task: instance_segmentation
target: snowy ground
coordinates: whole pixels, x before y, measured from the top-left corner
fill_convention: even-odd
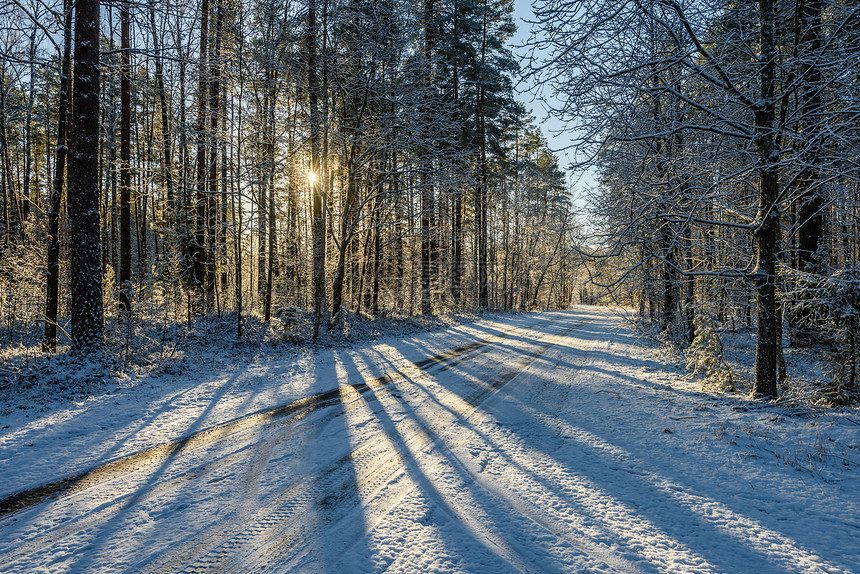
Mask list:
[[[860,413],[855,409],[793,408],[749,401],[738,395],[709,396],[635,337],[623,323],[600,309],[583,307],[566,312],[490,317],[432,333],[387,338],[270,361],[248,360],[215,372],[156,379],[41,413],[6,411],[0,422],[0,572],[173,572],[177,571],[360,572],[860,572]]]

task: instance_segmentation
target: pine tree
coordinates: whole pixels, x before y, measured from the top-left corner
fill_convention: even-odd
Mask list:
[[[98,174],[99,138],[99,92],[100,81],[99,40],[100,0],[77,0],[75,16],[73,114],[71,133],[68,189],[69,202],[71,260],[71,348],[76,351],[99,350],[103,343],[104,318],[103,313]]]

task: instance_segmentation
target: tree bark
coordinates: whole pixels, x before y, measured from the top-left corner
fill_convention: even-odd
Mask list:
[[[60,71],[60,83],[57,108],[58,112],[55,170],[51,190],[48,215],[46,298],[45,309],[45,321],[42,342],[43,351],[56,352],[57,342],[57,327],[59,300],[59,220],[63,185],[65,180],[65,174],[67,151],[68,94],[71,68],[72,8],[67,1],[64,18],[64,40]]]
[[[797,51],[802,63],[800,67],[800,115],[799,130],[803,138],[798,144],[801,148],[799,157],[803,165],[797,181],[798,189],[797,213],[798,217],[797,254],[798,269],[802,272],[812,272],[817,262],[816,255],[824,230],[824,218],[822,212],[823,197],[820,191],[819,154],[823,146],[820,120],[821,94],[821,72],[816,62],[821,48],[822,4],[821,0],[805,0],[800,3],[799,26],[799,45]],[[802,310],[791,325],[789,332],[793,345],[805,347],[813,345],[819,337],[821,330],[809,324],[812,319],[809,313]]]
[[[478,122],[480,153],[479,180],[475,196],[475,219],[477,242],[478,300],[478,307],[482,310],[487,310],[489,301],[488,284],[488,260],[487,209],[488,179],[487,150],[486,115],[486,93],[484,69],[486,65],[487,31],[487,11],[485,7],[482,25],[481,66],[478,106]]]
[[[166,224],[167,232],[171,233],[177,206],[175,200],[174,194],[172,146],[169,124],[169,118],[168,105],[163,70],[163,56],[161,51],[155,17],[155,6],[156,0],[150,0],[149,8],[150,30],[152,37],[154,50],[156,55],[154,59],[156,88],[158,95],[161,118],[162,156],[162,177],[164,182],[166,194]],[[169,239],[168,244],[173,244]]]
[[[103,343],[103,310],[98,178],[99,102],[100,67],[99,60],[99,0],[76,0],[73,105],[74,113],[72,122],[71,155],[69,169],[69,198],[71,233],[71,342],[73,351],[99,350]]]
[[[120,101],[121,116],[120,127],[120,217],[119,226],[120,258],[118,283],[120,304],[123,312],[127,313],[131,311],[131,159],[130,143],[131,139],[130,40],[130,0],[124,0],[121,7],[121,32]]]
[[[779,215],[777,202],[779,189],[778,174],[779,153],[774,136],[775,116],[774,85],[776,77],[776,55],[774,33],[774,11],[773,0],[760,0],[759,5],[761,21],[760,26],[761,59],[759,76],[760,98],[754,107],[755,121],[755,139],[759,154],[759,178],[757,226],[754,232],[757,256],[754,278],[757,294],[757,336],[755,370],[753,393],[760,396],[773,397],[777,396],[777,357],[781,343],[778,337],[775,279]]]
[[[206,209],[208,181],[207,159],[207,109],[208,105],[206,76],[208,72],[208,53],[209,4],[208,0],[202,0],[201,5],[200,40],[200,50],[198,88],[198,113],[196,130],[197,142],[196,172],[195,229],[194,241],[192,245],[193,277],[191,284],[197,287],[204,287],[205,292],[208,281],[207,276],[206,229]]]
[[[324,198],[322,187],[323,181],[320,152],[320,121],[319,104],[320,88],[317,76],[317,46],[318,24],[316,18],[316,0],[309,0],[306,42],[308,70],[308,93],[310,112],[310,128],[311,168],[310,181],[312,200],[312,256],[313,328],[312,339],[316,342],[324,308],[325,290],[325,215],[323,202]]]
[[[22,190],[22,226],[26,225],[27,220],[30,212],[30,206],[31,180],[33,167],[32,154],[32,114],[35,97],[35,78],[36,40],[37,28],[34,26],[31,38],[29,51],[30,65],[29,73],[30,77],[29,82],[29,93],[27,99],[27,107],[25,125],[25,165]]]
[[[431,285],[433,278],[433,256],[434,246],[433,235],[435,204],[433,179],[432,134],[432,77],[434,0],[425,0],[423,17],[424,35],[424,84],[423,121],[420,156],[421,198],[421,213],[420,217],[421,233],[421,312],[425,315],[432,314],[432,300]]]
[[[208,140],[208,169],[206,203],[206,262],[207,267],[205,287],[207,296],[211,299],[215,291],[216,281],[216,259],[220,251],[217,241],[219,184],[219,166],[218,162],[219,144],[219,118],[222,112],[220,108],[221,100],[221,51],[223,20],[223,9],[222,0],[215,0],[214,44],[209,59],[208,109],[210,130]]]

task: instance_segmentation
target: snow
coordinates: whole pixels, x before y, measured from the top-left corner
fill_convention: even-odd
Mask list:
[[[179,376],[147,375],[135,384],[41,412],[7,408],[0,418],[0,498],[118,460],[108,470],[80,478],[74,487],[0,518],[0,571],[9,572],[233,571],[360,572],[860,572],[860,465],[860,415],[856,409],[801,408],[751,401],[738,394],[706,394],[671,361],[606,309],[579,307],[565,312],[486,316],[433,332],[384,336],[326,348],[305,348],[271,359],[247,357],[210,371],[187,369]],[[302,405],[272,415],[268,410],[314,395]]]

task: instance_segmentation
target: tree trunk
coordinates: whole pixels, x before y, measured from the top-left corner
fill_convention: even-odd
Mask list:
[[[131,311],[131,198],[131,153],[130,149],[131,135],[130,48],[130,0],[124,0],[121,6],[121,65],[120,70],[121,78],[120,97],[121,101],[120,144],[120,211],[119,232],[120,254],[118,283],[120,304],[123,312],[127,313]]]
[[[8,90],[11,90],[11,86],[7,87],[4,70],[0,66],[0,189],[3,199],[3,220],[5,236],[4,240],[7,248],[11,246],[13,239],[17,241],[20,234],[20,221],[17,196],[14,190],[14,184],[12,174],[7,131],[8,119],[7,111],[8,99]]]
[[[208,282],[206,275],[208,269],[206,258],[206,217],[207,187],[208,187],[206,118],[208,105],[206,76],[208,71],[207,59],[208,45],[208,28],[209,4],[208,0],[201,1],[200,46],[200,59],[198,65],[198,113],[196,131],[197,141],[196,182],[195,234],[192,248],[193,270],[193,280],[191,284],[197,287],[205,287]]]
[[[277,99],[277,83],[278,75],[276,71],[269,69],[267,73],[267,94],[265,98],[264,141],[265,156],[264,160],[266,187],[268,194],[267,204],[268,208],[267,221],[268,251],[265,292],[264,311],[264,319],[267,323],[270,319],[274,282],[274,277],[278,273],[276,224],[275,195],[275,158],[276,142],[275,111]],[[274,65],[273,61],[269,65]]]
[[[462,216],[463,206],[462,191],[459,187],[452,190],[453,200],[451,222],[451,276],[450,289],[452,301],[455,308],[460,305],[462,293],[462,274],[463,270],[462,255]],[[452,65],[452,99],[453,115],[452,119],[455,125],[459,124],[459,82],[459,58],[455,53]],[[459,0],[454,0],[453,33],[456,39],[460,33]],[[460,142],[455,142],[456,146]]]
[[[815,60],[821,50],[822,0],[806,0],[802,3],[801,24],[802,28],[799,52],[802,59],[801,127],[806,139],[801,144],[804,148],[801,156],[803,163],[802,172],[798,179],[799,193],[799,226],[798,235],[799,267],[801,271],[808,271],[815,260],[815,256],[823,230],[823,218],[821,212],[822,198],[818,188],[819,172],[819,153],[822,146],[820,118],[821,94],[821,73]]]
[[[72,149],[69,168],[69,192],[71,235],[71,326],[72,347],[74,351],[99,350],[103,343],[103,315],[98,173],[99,115],[99,92],[100,74],[99,51],[99,0],[77,0],[75,22],[75,61],[73,94]]]
[[[57,341],[57,325],[59,301],[59,219],[61,208],[62,189],[64,184],[67,152],[68,93],[71,69],[72,7],[66,4],[64,19],[64,40],[60,71],[60,83],[57,108],[58,112],[57,135],[55,168],[50,197],[48,216],[46,297],[45,310],[45,320],[42,343],[43,350],[50,352],[56,351]]]
[[[208,169],[206,203],[206,239],[207,267],[205,288],[210,301],[215,292],[216,280],[216,255],[220,252],[217,244],[219,181],[219,170],[218,155],[220,147],[218,143],[219,137],[219,117],[222,112],[220,108],[221,98],[221,51],[223,20],[223,5],[222,0],[215,0],[214,46],[209,61],[208,111],[210,126],[210,131],[208,139]]]
[[[799,129],[804,139],[798,143],[801,148],[799,155],[803,165],[797,181],[798,249],[798,269],[802,272],[813,272],[816,262],[816,255],[824,230],[824,218],[822,212],[823,197],[820,190],[819,155],[823,145],[820,119],[821,95],[821,73],[816,62],[821,50],[822,0],[805,0],[801,5],[798,23],[800,27],[798,53],[802,61],[800,73],[800,116]],[[812,318],[808,312],[801,311],[797,321],[792,322],[790,332],[792,344],[804,347],[812,346],[820,336],[820,329],[809,324]]]
[[[754,232],[757,258],[754,277],[757,293],[757,311],[758,319],[755,370],[753,393],[771,398],[777,396],[777,358],[780,342],[777,336],[778,319],[776,309],[775,269],[777,250],[777,234],[779,222],[777,201],[778,197],[778,167],[779,155],[773,132],[775,121],[775,103],[773,98],[776,73],[776,55],[774,33],[774,13],[773,0],[759,0],[761,22],[760,27],[761,57],[759,77],[760,87],[760,98],[754,109],[757,148],[759,152],[759,202],[756,228]]]
[[[310,124],[311,172],[309,176],[312,199],[312,268],[313,298],[313,328],[312,339],[316,342],[324,308],[325,288],[325,215],[323,202],[324,198],[322,187],[323,174],[321,172],[320,143],[320,126],[319,101],[320,89],[317,76],[317,43],[318,25],[316,19],[316,0],[310,0],[308,9],[306,42],[308,70],[308,93],[310,112]]]
[[[420,217],[421,233],[421,313],[427,315],[432,314],[432,302],[431,285],[433,278],[432,260],[434,248],[433,235],[435,204],[433,180],[432,133],[432,111],[431,107],[432,93],[432,77],[434,0],[425,0],[423,17],[424,35],[424,78],[423,125],[421,139],[420,161],[421,193],[421,213]]]
[[[29,82],[29,93],[27,99],[27,107],[25,125],[25,165],[22,190],[22,225],[25,225],[29,216],[30,208],[31,182],[32,162],[32,114],[35,97],[35,79],[36,39],[37,29],[34,25],[29,50],[30,66],[29,73],[30,77]]]
[[[661,221],[660,238],[664,254],[663,269],[663,293],[662,304],[663,308],[662,331],[667,333],[670,339],[674,341],[674,330],[676,319],[678,296],[677,298],[678,283],[676,277],[676,252],[673,242],[673,235],[669,221]]]
[[[485,8],[483,19],[481,53],[481,80],[479,85],[478,122],[480,153],[479,182],[475,197],[475,219],[477,242],[478,300],[478,307],[482,310],[487,310],[489,301],[488,290],[488,254],[487,213],[488,176],[487,153],[486,112],[486,93],[484,71],[486,64],[487,32],[487,17]]]
[[[150,30],[152,37],[154,51],[156,55],[154,60],[155,70],[156,90],[158,94],[161,118],[162,152],[162,177],[164,182],[166,194],[165,224],[167,234],[172,234],[177,206],[175,201],[174,192],[172,162],[172,149],[167,98],[163,72],[163,57],[159,43],[159,35],[156,27],[155,12],[155,6],[156,0],[150,0],[149,8]],[[168,242],[168,252],[173,242],[170,238]]]

